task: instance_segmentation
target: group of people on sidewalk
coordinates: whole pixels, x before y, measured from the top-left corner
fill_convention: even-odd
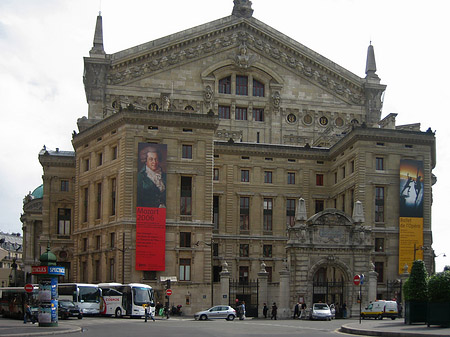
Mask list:
[[[271,319],[277,320],[277,311],[278,309],[276,303],[274,302],[272,306],[271,317]],[[268,314],[269,308],[268,308],[266,303],[264,303],[263,306],[263,312],[264,318],[267,318]]]

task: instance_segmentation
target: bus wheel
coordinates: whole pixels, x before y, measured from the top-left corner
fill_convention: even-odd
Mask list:
[[[117,318],[121,318],[122,316],[122,312],[121,308],[117,308],[115,312],[115,317]]]

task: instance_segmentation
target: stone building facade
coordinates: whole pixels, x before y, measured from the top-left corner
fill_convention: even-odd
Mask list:
[[[235,0],[233,15],[113,54],[104,52],[101,15],[97,19],[93,47],[85,60],[84,84],[89,107],[87,116],[78,120],[79,131],[72,134],[73,152],[43,149],[39,155],[43,170],[44,193],[42,201],[42,219],[35,223],[27,211],[22,218],[26,238],[42,248],[26,248],[24,262],[32,264],[49,242],[58,259],[69,269],[69,280],[80,282],[144,282],[155,287],[159,298],[163,299],[164,279],[173,278],[171,302],[183,305],[187,314],[215,303],[233,303],[235,297],[253,306],[276,301],[285,316],[296,301],[343,303],[356,310],[357,291],[353,284],[354,274],[367,275],[365,301],[396,296],[399,283],[399,169],[402,158],[424,162],[423,193],[424,202],[423,244],[428,247],[432,245],[431,213],[433,174],[435,163],[435,136],[431,131],[421,132],[419,124],[396,126],[394,113],[381,118],[382,95],[386,88],[377,77],[373,45],[368,47],[366,77],[361,78],[254,18],[250,0]],[[137,151],[139,143],[167,144],[166,271],[136,271],[136,203]],[[253,279],[261,279],[259,298],[253,296],[251,284]],[[422,251],[428,269],[433,265],[433,251]]]

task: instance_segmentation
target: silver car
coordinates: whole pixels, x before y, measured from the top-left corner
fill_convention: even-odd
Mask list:
[[[330,320],[332,319],[332,315],[331,311],[329,307],[326,303],[314,303],[310,313],[310,318],[311,320],[315,319],[320,320]]]
[[[195,321],[196,320],[218,319],[225,319],[231,321],[235,319],[236,315],[236,310],[229,306],[220,305],[222,306],[215,306],[207,310],[198,312],[194,314]]]

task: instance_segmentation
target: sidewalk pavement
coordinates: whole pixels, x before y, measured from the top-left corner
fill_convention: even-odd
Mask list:
[[[408,325],[404,323],[404,318],[393,320],[387,319],[381,320],[369,319],[363,320],[359,324],[359,320],[354,320],[342,325],[340,331],[346,333],[358,335],[377,336],[400,337],[407,336],[405,337],[424,336],[450,336],[450,327],[437,326],[433,325],[429,327],[425,324],[416,324]]]
[[[83,328],[69,325],[59,322],[57,327],[39,327],[38,323],[33,324],[30,322],[24,324],[22,320],[4,318],[0,318],[0,336],[5,337],[14,337],[35,336],[39,336],[59,334],[80,332]]]

